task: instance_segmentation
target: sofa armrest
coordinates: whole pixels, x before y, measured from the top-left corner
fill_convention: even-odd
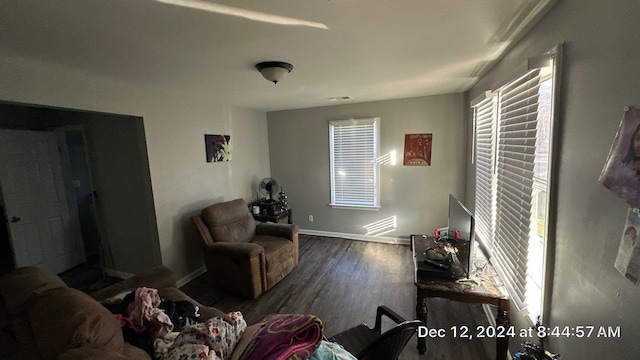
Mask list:
[[[95,300],[102,300],[114,296],[122,291],[138,287],[146,287],[158,289],[169,287],[176,287],[176,277],[172,270],[162,265],[159,265],[148,272],[137,274],[127,279],[90,294]]]
[[[233,256],[243,258],[248,258],[255,257],[261,255],[264,251],[263,247],[257,244],[251,243],[218,242],[208,246],[205,253],[207,254],[211,254],[229,256]]]
[[[290,239],[288,240],[294,241],[294,237],[296,237],[300,228],[297,225],[293,224],[263,223],[256,223],[256,235],[268,235],[280,237]]]

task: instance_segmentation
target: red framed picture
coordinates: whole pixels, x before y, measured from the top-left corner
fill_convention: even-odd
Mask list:
[[[405,134],[404,159],[403,165],[408,166],[431,166],[431,161],[432,139],[432,134]]]

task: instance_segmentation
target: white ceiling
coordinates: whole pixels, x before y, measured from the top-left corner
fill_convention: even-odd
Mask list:
[[[556,2],[552,0],[203,0],[199,1],[324,24],[327,29],[303,25],[282,25],[147,0],[0,0],[0,48],[23,57],[159,88],[166,88],[209,96],[212,100],[266,111],[333,105],[327,98],[352,96],[351,102],[359,102],[461,92],[466,91],[503,51]],[[276,85],[262,78],[253,66],[260,61],[287,61],[295,65],[292,73]]]

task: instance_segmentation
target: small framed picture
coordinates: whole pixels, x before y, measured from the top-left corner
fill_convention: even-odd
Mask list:
[[[431,166],[431,161],[432,139],[432,134],[405,134],[404,158],[403,165],[408,166]]]
[[[617,256],[615,261],[614,266],[622,275],[635,284],[638,285],[640,278],[640,243],[638,238],[640,226],[640,216],[637,211],[633,209],[629,209],[624,229],[621,238]]]
[[[230,135],[212,135],[204,134],[205,141],[206,157],[206,162],[217,162],[230,161],[232,158]]]

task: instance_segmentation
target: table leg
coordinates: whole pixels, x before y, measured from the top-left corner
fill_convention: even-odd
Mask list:
[[[418,320],[422,321],[425,327],[427,324],[427,312],[428,314],[427,305],[428,300],[426,295],[426,291],[419,288],[417,290],[417,299],[416,312]],[[419,354],[424,354],[426,351],[426,337],[418,337],[417,342],[417,347]]]
[[[496,325],[505,327],[503,328],[507,328],[511,325],[509,316],[510,302],[509,300],[501,300],[498,307],[498,312],[496,320]],[[497,347],[496,360],[504,360],[507,356],[509,339],[509,335],[504,337],[498,338],[495,340],[497,341],[496,345]]]

